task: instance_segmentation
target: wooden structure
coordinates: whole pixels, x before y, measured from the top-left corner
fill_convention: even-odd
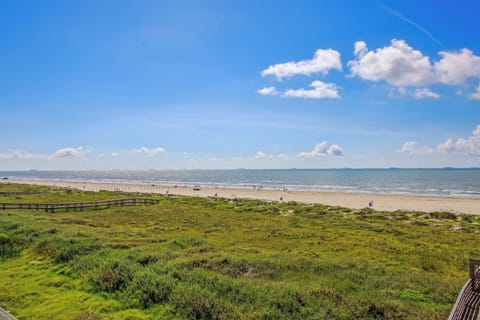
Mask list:
[[[469,270],[470,279],[466,282],[459,295],[449,317],[449,320],[475,320],[479,319],[480,301],[480,259],[470,259]]]
[[[128,206],[140,204],[147,205],[156,204],[160,201],[155,199],[141,198],[122,198],[124,199],[106,200],[87,202],[56,203],[0,203],[0,210],[15,209],[23,209],[40,210],[53,213],[56,211],[80,211],[84,209],[91,208],[99,209],[102,208],[108,208],[114,206]]]
[[[0,196],[10,196],[27,195],[42,194],[42,192],[0,192]]]

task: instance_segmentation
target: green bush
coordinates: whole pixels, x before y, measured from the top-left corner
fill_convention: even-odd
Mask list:
[[[10,258],[17,257],[20,255],[21,251],[12,241],[8,235],[3,233],[0,233],[0,259],[6,259]]]
[[[208,319],[228,319],[237,318],[232,313],[232,308],[225,305],[223,301],[216,296],[211,292],[197,285],[186,286],[184,285],[178,285],[172,293],[170,301],[174,308],[175,312],[189,319],[207,320]]]
[[[93,283],[97,290],[112,293],[118,290],[126,288],[134,278],[135,271],[136,271],[132,263],[124,260],[115,260],[109,261],[102,265],[94,276]]]
[[[134,307],[147,308],[153,304],[167,302],[172,290],[175,288],[177,281],[168,275],[162,274],[158,274],[148,269],[147,270],[137,271],[127,289],[127,296],[129,300],[129,304]]]
[[[449,212],[432,212],[428,214],[431,216],[429,217],[436,219],[454,220],[457,219],[457,215],[455,213]]]
[[[53,259],[55,263],[65,263],[73,259],[78,256],[86,254],[96,249],[96,246],[92,243],[85,241],[79,241],[71,239],[67,240],[63,238],[59,237],[54,237],[40,241],[35,247],[35,251],[37,254],[45,256]]]
[[[8,235],[4,234],[5,233],[0,233],[0,245],[3,244],[5,244],[9,242],[9,239]]]

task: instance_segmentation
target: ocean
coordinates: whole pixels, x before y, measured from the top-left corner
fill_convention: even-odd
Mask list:
[[[158,170],[132,171],[121,170],[101,171],[94,170],[90,171],[0,171],[0,177],[31,179],[108,182],[139,183],[161,185],[195,185],[244,188],[261,187],[271,189],[281,189],[286,188],[291,190],[357,193],[386,194],[419,195],[480,198],[480,169],[453,169],[444,169],[310,169],[252,170],[248,169],[226,170],[172,170],[168,171]]]

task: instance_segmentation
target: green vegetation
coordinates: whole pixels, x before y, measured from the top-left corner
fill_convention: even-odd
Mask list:
[[[352,319],[445,319],[468,275],[468,257],[480,256],[480,220],[479,216],[455,215],[448,213],[397,212],[392,213],[293,203],[272,203],[253,200],[234,200],[157,196],[160,204],[149,206],[114,207],[109,209],[72,212],[47,213],[25,210],[0,210],[0,305],[21,319]],[[0,191],[38,191],[47,193],[1,197],[0,202],[44,202],[89,201],[126,196],[119,192],[66,192],[62,189],[5,184],[0,184]]]

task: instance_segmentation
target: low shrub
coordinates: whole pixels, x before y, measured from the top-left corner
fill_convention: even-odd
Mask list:
[[[197,285],[186,286],[184,285],[179,285],[174,290],[170,298],[170,302],[173,306],[175,312],[189,319],[200,319],[198,320],[206,319],[227,319],[238,318],[233,315],[233,309],[211,292]]]
[[[7,234],[1,233],[0,234],[0,259],[6,259],[10,258],[17,257],[20,255],[21,251],[11,240]]]
[[[90,242],[84,240],[80,241],[72,239],[65,239],[61,237],[51,237],[51,238],[40,241],[34,248],[35,253],[43,256],[48,257],[53,259],[55,263],[64,263],[68,262],[78,256],[86,254],[98,248],[96,245]]]
[[[127,288],[133,279],[135,274],[135,270],[134,265],[124,260],[110,260],[100,266],[100,267],[93,276],[92,282],[98,291],[104,291],[110,293],[112,293],[118,290]]]
[[[177,284],[176,280],[168,275],[162,274],[158,274],[148,269],[136,272],[132,280],[126,290],[127,299],[129,300],[129,305],[134,307],[147,308],[154,304],[167,302],[171,293]]]

